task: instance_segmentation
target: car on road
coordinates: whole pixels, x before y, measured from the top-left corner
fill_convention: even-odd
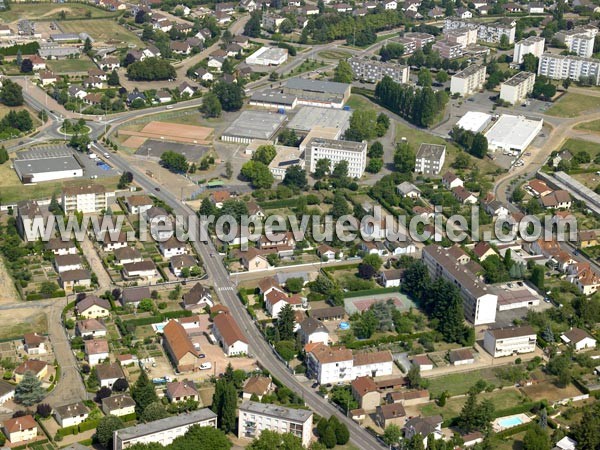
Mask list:
[[[154,188],[156,192],[157,190],[159,193],[161,189],[160,188],[160,187],[156,187]]]
[[[311,386],[312,389],[313,387],[313,389],[318,387],[319,385],[319,383],[318,382],[314,382]]]

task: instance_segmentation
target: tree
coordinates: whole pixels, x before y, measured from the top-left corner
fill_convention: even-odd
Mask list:
[[[256,11],[252,12],[250,19],[245,23],[244,30],[243,34],[249,37],[260,37],[261,33],[262,24],[261,15],[261,11]]]
[[[1,146],[0,149],[0,164],[3,164],[9,160],[9,156],[7,151],[3,144],[2,148]]]
[[[467,399],[457,420],[457,424],[464,432],[470,432],[475,430],[484,431],[488,429],[493,416],[494,408],[492,403],[487,399],[477,404],[477,390],[471,389],[467,395]]]
[[[129,388],[129,384],[127,380],[124,378],[119,378],[113,383],[112,390],[116,392],[124,392]]]
[[[544,267],[537,265],[533,267],[531,271],[530,280],[538,289],[543,290],[544,288]]]
[[[147,406],[152,403],[156,402],[159,400],[154,388],[154,386],[149,379],[147,373],[142,370],[140,375],[131,389],[131,393],[132,397],[136,403],[136,412],[141,415]]]
[[[470,167],[471,165],[471,160],[470,155],[464,152],[459,152],[457,155],[455,160],[453,164],[453,167],[457,169],[465,169]]]
[[[342,59],[339,62],[337,66],[334,70],[334,74],[333,81],[337,82],[350,84],[353,80],[353,73],[352,69],[350,65],[347,61]]]
[[[31,406],[41,401],[46,396],[46,391],[42,386],[41,382],[32,371],[26,371],[23,376],[23,378],[19,384],[15,387],[15,402],[27,406]]]
[[[551,445],[550,438],[548,435],[539,425],[536,424],[529,428],[525,435],[523,439],[523,450],[550,450],[552,446]]]
[[[283,179],[282,184],[289,187],[296,188],[301,190],[305,188],[308,184],[306,170],[301,168],[301,166],[297,165],[291,165],[287,170]]]
[[[290,340],[292,341],[294,339],[294,335],[295,313],[292,307],[289,303],[285,303],[287,304],[280,310],[277,320],[276,326],[279,332],[280,339],[283,341]]]
[[[382,261],[380,257],[376,254],[369,254],[364,257],[358,268],[359,275],[361,278],[370,279],[378,272],[382,265]]]
[[[380,172],[383,167],[383,160],[380,158],[370,158],[370,159],[365,169],[367,172],[375,174]]]
[[[286,280],[285,285],[286,289],[292,293],[297,293],[301,292],[304,285],[304,279],[301,277],[291,277]]]
[[[14,82],[9,79],[5,78],[3,81],[2,87],[0,90],[0,101],[7,106],[19,106],[23,105],[24,101],[21,86]]]
[[[223,378],[217,381],[213,398],[212,410],[218,415],[218,428],[227,433],[231,432],[235,429],[237,402],[237,392],[234,384]]]
[[[109,75],[107,81],[109,86],[118,86],[120,85],[120,81],[119,76],[116,70],[114,68],[111,73]]]
[[[274,145],[260,145],[252,155],[252,160],[260,162],[268,166],[272,161],[275,157],[277,153]]]
[[[102,417],[99,421],[96,428],[95,438],[104,448],[108,449],[112,448],[113,435],[114,431],[121,429],[124,427],[122,420],[118,417],[111,415],[107,415],[109,416]]]
[[[39,403],[36,408],[36,414],[37,414],[43,418],[49,418],[52,412],[52,408],[49,404],[45,403]]]
[[[243,106],[244,92],[243,87],[236,83],[227,83],[223,81],[219,81],[213,88],[213,91],[217,96],[224,111],[237,111]]]
[[[412,365],[407,374],[408,386],[412,389],[422,389],[424,381],[420,373],[420,367],[416,365]]]
[[[488,148],[488,142],[486,137],[481,133],[476,133],[473,139],[473,143],[471,147],[470,152],[473,156],[480,158],[484,158],[486,156]]]
[[[351,213],[351,209],[342,192],[337,191],[334,196],[332,207],[330,213],[334,219],[338,219],[343,216]]]
[[[448,73],[444,70],[440,70],[436,75],[436,77],[435,78],[438,83],[444,83],[448,81],[449,79]]]
[[[337,440],[335,431],[335,427],[328,424],[322,436],[320,436],[319,440],[327,447],[325,448],[331,449],[335,447],[337,443]]]
[[[384,150],[383,145],[378,141],[374,141],[369,148],[367,155],[370,158],[382,158],[384,154]]]
[[[577,442],[577,448],[586,449],[596,449],[600,448],[600,433],[597,432],[600,428],[600,408],[597,403],[595,406],[585,409],[580,422],[573,427],[573,437]]]
[[[521,65],[522,70],[525,71],[535,73],[537,72],[538,64],[539,64],[538,59],[539,58],[534,55],[530,53],[523,56],[523,62]]]
[[[231,179],[233,175],[233,169],[231,161],[227,161],[225,165],[225,175],[227,179]]]
[[[120,178],[118,185],[119,189],[123,189],[133,181],[133,176],[132,172],[128,171],[124,171]]]
[[[510,48],[509,38],[506,34],[502,34],[501,39],[500,37],[499,48],[502,49],[506,49]]]
[[[186,173],[188,169],[188,163],[184,155],[171,151],[167,151],[162,154],[160,159],[163,166],[168,169],[172,172],[177,173]]]
[[[353,111],[350,120],[349,128],[345,132],[344,136],[348,140],[360,142],[364,140],[372,140],[377,134],[377,115],[376,111],[368,109],[358,109]]]
[[[415,154],[410,147],[407,142],[401,142],[397,144],[396,150],[394,156],[394,165],[397,171],[401,173],[412,173],[415,168]]]
[[[88,37],[87,37],[84,42],[83,51],[84,53],[89,55],[92,49],[92,43],[90,38]]]
[[[208,118],[215,118],[220,116],[222,111],[222,107],[219,98],[214,92],[210,92],[203,96],[202,102],[203,101],[200,111]]]
[[[176,78],[176,70],[167,60],[154,57],[150,58],[147,58],[142,61],[137,61],[127,66],[127,75],[130,80],[139,81],[156,81],[174,79]]]
[[[303,448],[301,439],[292,433],[282,434],[266,429],[260,432],[260,436],[252,441],[252,442],[249,446],[245,447],[250,450],[302,450]]]
[[[349,431],[346,425],[338,420],[335,416],[331,416],[330,421],[332,417],[335,419],[335,427],[336,441],[337,445],[345,445],[349,441],[350,435]]]
[[[425,67],[421,67],[418,73],[418,79],[417,84],[424,87],[427,86],[431,86],[432,84],[432,79],[431,72]]]
[[[273,175],[267,165],[258,161],[249,161],[243,165],[240,172],[245,179],[249,180],[252,186],[258,189],[266,189],[270,188],[274,181]]]
[[[324,177],[330,172],[331,168],[331,161],[328,159],[325,158],[317,160],[315,169],[314,173],[314,177],[318,179],[322,179]]]
[[[20,71],[23,73],[29,73],[33,72],[33,64],[31,60],[27,58],[26,59],[25,58],[21,64],[20,69]]]
[[[169,415],[164,406],[160,401],[159,401],[148,404],[141,415],[141,420],[145,422],[151,422],[165,418],[169,416]]]
[[[152,300],[148,298],[144,298],[146,299],[143,299],[139,302],[138,309],[145,312],[149,312],[153,310],[154,308],[154,304]]]
[[[111,396],[112,392],[112,391],[109,387],[103,386],[105,387],[102,387],[97,391],[94,399],[97,403],[101,403],[103,399]]]
[[[279,32],[283,34],[288,34],[292,32],[294,28],[293,24],[290,20],[286,18],[282,22],[279,27]]]
[[[398,443],[403,434],[401,429],[398,425],[390,424],[385,428],[383,438],[384,442],[389,446],[393,446]]]

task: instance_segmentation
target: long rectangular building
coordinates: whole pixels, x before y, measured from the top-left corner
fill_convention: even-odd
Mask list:
[[[352,69],[353,73],[355,79],[362,80],[371,83],[377,83],[387,76],[397,83],[407,83],[409,79],[409,67],[395,63],[371,60],[367,58],[354,57],[348,61]]]
[[[536,36],[531,36],[527,38],[520,41],[515,44],[513,59],[513,62],[517,64],[521,64],[525,55],[529,54],[533,54],[535,57],[540,58],[544,51],[545,42],[545,38]]]
[[[171,444],[176,438],[184,435],[192,425],[197,425],[204,427],[211,427],[216,428],[217,424],[217,415],[208,408],[204,408],[183,414],[172,416],[162,419],[114,431],[113,436],[113,450],[120,450],[125,449],[135,444],[142,444],[157,443],[163,446]]]
[[[252,401],[244,401],[239,409],[238,438],[258,438],[263,430],[268,430],[283,434],[284,433],[291,433],[296,437],[300,438],[304,447],[308,447],[310,443],[312,434],[313,416],[312,411],[303,409],[289,408],[272,404],[268,404]]]
[[[475,325],[495,323],[498,296],[491,293],[483,281],[467,267],[470,258],[466,257],[466,262],[462,263],[459,258],[450,254],[450,251],[457,251],[453,248],[449,250],[434,244],[425,247],[422,252],[422,258],[429,271],[431,278],[436,279],[441,277],[453,283],[459,288],[463,301],[465,317]]]
[[[470,95],[483,88],[486,76],[486,66],[471,65],[451,77],[451,85],[450,90],[452,94],[458,93],[462,96]]]
[[[557,55],[548,53],[544,53],[539,60],[538,71],[538,75],[542,75],[552,79],[569,79],[579,81],[582,77],[586,77],[590,82],[596,85],[600,84],[600,59],[584,58],[577,56],[571,56]]]
[[[302,105],[335,108],[341,109],[350,96],[350,84],[327,81],[316,80],[297,77],[288,80],[282,88],[282,93],[290,95],[295,95],[297,98],[297,104]]]
[[[306,158],[310,173],[314,173],[317,166],[317,162],[321,159],[329,159],[331,170],[341,161],[348,161],[348,175],[352,178],[359,178],[363,175],[366,165],[367,145],[366,141],[361,142],[345,141],[319,138],[313,138],[308,144],[306,151]]]
[[[526,98],[528,94],[532,92],[533,90],[536,77],[534,73],[526,72],[520,72],[501,84],[500,97],[502,100],[515,105]]]

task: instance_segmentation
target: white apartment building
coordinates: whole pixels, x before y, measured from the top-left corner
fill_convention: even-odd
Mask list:
[[[388,76],[394,81],[398,83],[407,83],[409,79],[409,67],[407,66],[389,62],[375,61],[365,58],[355,57],[349,59],[349,63],[352,69],[353,73],[355,79],[366,81],[370,83],[376,83],[382,80],[384,76]]]
[[[308,374],[322,384],[344,382],[349,382],[361,376],[373,376],[371,377],[390,375],[393,373],[393,359],[391,353],[387,351],[353,354],[352,351],[343,347],[330,347],[323,344],[316,344],[307,354],[307,362]]]
[[[436,175],[440,173],[444,165],[446,153],[446,146],[444,145],[422,143],[416,155],[415,164],[415,173],[420,174],[427,174]]]
[[[515,40],[516,28],[516,21],[512,19],[502,19],[497,22],[476,24],[478,27],[478,33],[477,40],[489,43],[499,43],[502,35],[507,35],[509,44],[513,44]],[[447,32],[448,30],[464,28],[473,26],[473,23],[466,20],[455,17],[447,17],[444,22],[444,32]]]
[[[449,30],[444,33],[446,41],[457,44],[460,44],[462,48],[472,45],[477,43],[478,31],[476,25],[471,27],[464,27],[462,28]]]
[[[548,53],[544,53],[540,59],[538,69],[538,75],[542,75],[552,79],[564,79],[579,80],[583,77],[590,77],[595,85],[600,84],[600,60],[591,58],[584,58],[576,56],[570,56],[556,55]]]
[[[578,57],[589,58],[592,56],[595,36],[598,32],[598,28],[590,25],[583,27],[577,27],[570,30],[565,30],[557,32],[555,36],[561,43],[565,44],[570,52],[575,53]]]
[[[450,88],[451,94],[459,94],[462,96],[467,96],[483,88],[486,76],[486,66],[471,65],[451,77],[451,83]]]
[[[486,330],[484,337],[484,349],[494,357],[510,356],[516,354],[529,353],[535,351],[536,343],[536,333],[531,326],[524,326],[520,327],[513,327],[493,329]]]
[[[498,296],[490,292],[483,281],[469,269],[470,257],[458,247],[446,249],[436,245],[429,245],[422,250],[422,258],[429,271],[431,278],[436,279],[440,277],[450,281],[458,287],[463,298],[463,305],[466,319],[475,325],[495,323]]]
[[[238,438],[248,438],[253,439],[259,437],[263,430],[268,430],[280,433],[291,433],[301,439],[303,447],[308,447],[311,441],[313,421],[313,415],[312,411],[304,409],[289,408],[273,404],[268,404],[252,401],[244,401],[239,409]]]
[[[367,141],[360,142],[344,141],[320,138],[313,138],[308,144],[306,157],[310,173],[314,173],[317,166],[317,162],[321,159],[329,159],[331,170],[341,161],[348,161],[348,175],[352,178],[360,178],[363,174],[366,166],[367,146]]]
[[[463,48],[462,44],[453,42],[446,40],[441,40],[436,42],[432,46],[432,50],[437,51],[442,58],[449,59],[453,59],[460,58],[463,54]]]
[[[91,184],[87,185],[64,187],[62,194],[62,209],[68,214],[77,211],[84,213],[97,213],[107,208],[107,197],[108,195],[104,186],[96,184]]]
[[[501,84],[500,95],[500,99],[514,105],[518,104],[526,98],[533,90],[536,77],[534,73],[526,72],[520,72]]]
[[[540,58],[544,51],[545,42],[545,38],[536,36],[531,36],[516,43],[514,48],[513,63],[519,64],[523,63],[523,59],[525,55],[529,54],[533,54],[535,57]]]
[[[155,421],[134,426],[114,431],[113,436],[113,450],[121,450],[139,443],[144,444],[153,443],[157,443],[164,446],[171,444],[176,438],[184,435],[192,425],[197,425],[204,427],[211,427],[216,428],[217,424],[217,415],[208,408],[201,409]]]

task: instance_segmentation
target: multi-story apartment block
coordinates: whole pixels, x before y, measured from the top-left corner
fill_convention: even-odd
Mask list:
[[[414,42],[415,50],[421,49],[427,44],[435,41],[435,36],[431,34],[427,33],[419,32],[408,32],[404,34],[403,39],[410,40],[408,41]],[[405,51],[406,54],[406,48]]]
[[[82,213],[97,213],[107,208],[107,193],[104,186],[96,184],[91,184],[87,185],[64,187],[62,194],[62,207],[65,213],[69,214],[78,211]]]
[[[436,245],[429,245],[422,250],[422,258],[429,271],[431,278],[436,279],[441,277],[452,282],[459,288],[463,301],[463,305],[466,318],[475,325],[495,323],[498,296],[492,293],[478,276],[470,270],[471,259],[458,247],[446,249]]]
[[[42,213],[37,202],[33,200],[27,200],[17,203],[17,212],[18,214],[16,224],[19,234],[25,241],[29,240],[27,230],[33,231],[33,224],[36,217],[43,218]],[[34,235],[29,237],[34,238]],[[35,237],[36,241],[37,237]]]
[[[410,67],[389,62],[375,61],[365,58],[355,57],[348,60],[353,72],[354,78],[372,83],[376,83],[382,80],[384,76],[388,76],[394,81],[398,83],[407,83],[409,79],[409,68]]]
[[[542,75],[552,79],[569,79],[578,81],[584,77],[596,85],[600,84],[600,59],[584,58],[576,56],[570,56],[556,55],[548,53],[544,53],[540,59],[538,69],[538,75]]]
[[[450,90],[452,94],[459,94],[462,96],[467,96],[483,88],[486,76],[486,67],[484,66],[472,65],[459,72],[451,77],[451,81]]]
[[[477,43],[478,31],[477,26],[470,26],[457,29],[448,30],[444,33],[446,41],[453,44],[460,44],[462,49],[463,48]]]
[[[432,47],[432,51],[437,51],[442,58],[449,59],[453,59],[460,58],[463,54],[463,48],[462,44],[458,43],[454,43],[447,40],[441,40],[434,43]]]
[[[516,354],[529,353],[535,351],[537,335],[531,326],[522,326],[520,327],[513,327],[492,329],[486,330],[484,337],[484,341],[483,345],[486,351],[494,357],[508,356]]]
[[[499,43],[503,35],[507,36],[509,44],[513,44],[515,40],[516,26],[516,22],[512,19],[502,19],[497,22],[489,23],[482,23],[478,24],[478,33],[477,40],[489,43]],[[473,26],[473,23],[466,20],[455,17],[449,17],[445,19],[444,28],[444,32],[447,32],[448,30],[464,28]]]
[[[446,151],[446,146],[444,145],[422,143],[416,155],[415,164],[415,173],[420,174],[429,174],[436,175],[440,173],[445,161]]]
[[[289,408],[272,404],[268,404],[252,401],[244,401],[239,409],[238,438],[257,438],[263,430],[268,430],[280,433],[291,433],[301,439],[303,447],[309,447],[312,434],[313,416],[312,411],[303,409]]]
[[[569,52],[574,53],[578,56],[585,58],[589,58],[592,56],[595,37],[598,32],[598,28],[591,25],[583,27],[577,27],[570,30],[564,30],[557,32],[555,36],[557,40],[567,46]]]
[[[321,159],[329,159],[331,170],[341,161],[348,161],[348,175],[352,178],[359,178],[363,175],[366,165],[367,144],[366,141],[360,142],[344,141],[320,138],[313,138],[308,144],[306,158],[310,173],[314,173],[317,166],[317,162]]]
[[[521,64],[525,55],[529,54],[533,54],[535,57],[540,58],[544,51],[545,42],[545,38],[536,36],[531,36],[527,38],[520,41],[515,44],[513,59],[513,63]]]
[[[192,425],[197,425],[204,427],[211,427],[216,428],[217,424],[217,415],[208,408],[205,408],[178,415],[118,430],[113,433],[113,450],[122,450],[138,443],[142,444],[155,443],[166,446],[172,443],[174,439],[184,435]]]
[[[520,72],[501,84],[500,95],[500,99],[514,105],[525,99],[529,93],[533,91],[536,76],[534,73],[526,72]]]

